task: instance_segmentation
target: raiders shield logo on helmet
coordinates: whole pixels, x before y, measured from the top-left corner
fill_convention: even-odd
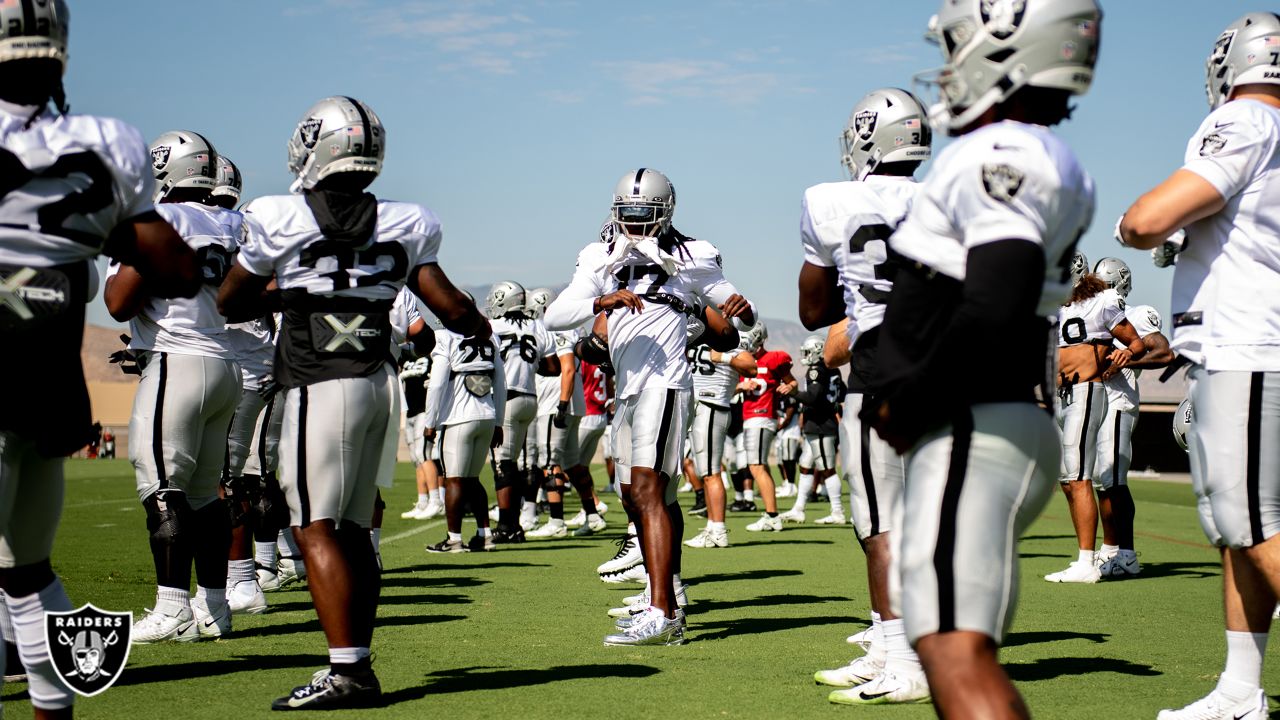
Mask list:
[[[153,163],[153,168],[157,171],[162,170],[168,162],[171,154],[171,148],[168,146],[159,146],[152,149],[151,152]]]
[[[980,7],[980,14],[987,30],[995,38],[1003,40],[1013,35],[1020,26],[1024,18],[1026,7],[1026,0],[981,0]]]
[[[1009,203],[1018,193],[1023,183],[1025,177],[1024,173],[1006,164],[984,165],[982,172],[983,185],[988,195],[1001,202]]]
[[[318,142],[322,121],[319,119],[312,118],[303,121],[299,126],[298,132],[303,145],[308,149],[312,149]]]
[[[83,696],[94,696],[108,689],[119,677],[128,659],[131,644],[132,612],[105,612],[90,603],[75,610],[66,612],[47,612],[45,620],[46,642],[54,669],[70,689]]]
[[[855,130],[858,134],[860,139],[864,141],[870,141],[876,129],[878,115],[875,111],[867,110],[858,113],[855,117]]]
[[[1236,29],[1231,29],[1222,33],[1215,43],[1214,47],[1209,60],[1210,65],[1222,65],[1226,60],[1236,33]]]

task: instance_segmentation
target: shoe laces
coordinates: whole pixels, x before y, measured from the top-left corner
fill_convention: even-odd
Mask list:
[[[629,544],[634,536],[630,535],[624,535],[624,536],[615,541],[614,542],[619,548],[612,560],[618,559],[626,555],[629,550]]]

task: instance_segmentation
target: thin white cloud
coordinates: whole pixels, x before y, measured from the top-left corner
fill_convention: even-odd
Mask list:
[[[618,78],[628,90],[628,104],[637,105],[663,104],[674,98],[711,98],[732,104],[754,104],[786,88],[786,76],[774,71],[752,69],[721,60],[674,59],[659,61],[627,61],[602,63],[601,68],[610,76]]]

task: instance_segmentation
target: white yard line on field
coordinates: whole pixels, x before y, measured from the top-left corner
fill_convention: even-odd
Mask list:
[[[422,533],[441,526],[445,524],[445,520],[438,520],[412,529],[382,538],[380,543],[383,545],[396,542]]]

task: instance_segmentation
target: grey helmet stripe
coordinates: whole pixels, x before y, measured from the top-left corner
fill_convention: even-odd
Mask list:
[[[36,30],[36,13],[34,0],[22,0],[23,20],[23,27],[22,36],[39,36]]]
[[[632,195],[639,195],[641,190],[641,182],[646,169],[642,167],[636,173]]]
[[[357,111],[362,125],[363,135],[363,156],[368,157],[372,156],[374,145],[372,141],[371,126],[370,120],[367,113],[361,103],[353,98],[347,96],[343,96],[347,101],[351,102]]]

